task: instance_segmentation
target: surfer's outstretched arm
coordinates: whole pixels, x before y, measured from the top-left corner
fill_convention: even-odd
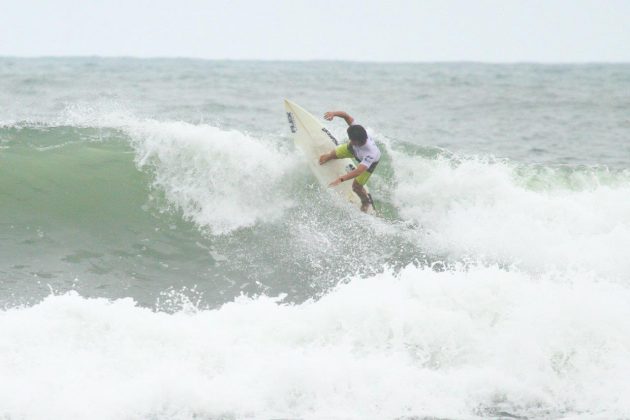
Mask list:
[[[335,116],[338,117],[343,118],[349,126],[354,122],[354,118],[352,117],[347,113],[343,111],[329,111],[324,114],[324,118],[329,121],[333,119]]]
[[[334,180],[329,184],[330,188],[338,185],[341,183],[357,177],[363,173],[367,170],[367,166],[362,164],[359,164],[357,168]]]

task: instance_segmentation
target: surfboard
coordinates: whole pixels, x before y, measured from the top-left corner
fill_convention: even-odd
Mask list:
[[[310,169],[322,187],[333,191],[346,201],[359,208],[361,204],[360,199],[352,189],[352,181],[347,181],[329,189],[329,183],[346,173],[356,169],[356,164],[349,158],[331,160],[320,166],[319,157],[323,154],[327,153],[340,144],[330,131],[326,128],[311,114],[296,104],[285,99],[284,103],[290,129],[292,133],[296,147],[304,153]],[[373,204],[369,211],[373,211]]]

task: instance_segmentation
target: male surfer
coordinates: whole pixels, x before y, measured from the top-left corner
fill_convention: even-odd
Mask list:
[[[358,195],[362,203],[361,208],[362,212],[367,212],[371,201],[369,196],[364,187],[379,161],[381,154],[373,139],[367,133],[365,128],[355,122],[354,118],[345,112],[341,111],[331,111],[325,113],[324,118],[330,122],[335,117],[339,117],[344,119],[348,125],[347,133],[349,138],[349,142],[341,145],[329,152],[320,156],[318,164],[322,165],[332,159],[355,158],[359,163],[357,168],[332,181],[329,186],[333,187],[338,185],[343,182],[354,179],[352,187],[354,192]]]

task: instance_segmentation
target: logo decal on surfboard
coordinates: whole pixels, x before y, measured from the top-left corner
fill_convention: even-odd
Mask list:
[[[338,145],[338,141],[337,140],[330,132],[330,131],[325,128],[322,128],[322,131],[333,141],[335,145]]]
[[[292,133],[296,133],[297,131],[297,129],[294,121],[293,116],[291,112],[287,112],[287,116],[290,127],[290,129]]]

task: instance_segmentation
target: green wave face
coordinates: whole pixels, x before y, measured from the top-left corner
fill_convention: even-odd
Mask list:
[[[326,289],[346,274],[378,270],[394,249],[400,260],[390,260],[395,266],[424,257],[416,245],[389,233],[376,234],[348,209],[334,205],[316,188],[301,165],[289,165],[289,176],[272,184],[275,192],[265,201],[254,202],[255,215],[235,213],[229,205],[232,201],[249,200],[257,193],[245,187],[251,174],[239,170],[243,154],[236,146],[237,160],[225,157],[231,166],[215,174],[212,168],[220,164],[212,159],[202,160],[196,168],[192,160],[199,155],[197,136],[175,135],[175,144],[167,126],[103,128],[31,125],[1,128],[2,148],[0,155],[0,218],[4,248],[0,268],[6,280],[2,285],[8,302],[35,301],[49,293],[49,286],[58,291],[75,289],[86,295],[114,297],[132,296],[141,303],[152,306],[164,290],[186,288],[193,284],[209,306],[246,291],[289,292],[292,299],[302,300]],[[363,235],[381,239],[380,244],[353,244]],[[338,218],[346,218],[352,231],[339,230],[335,227]],[[228,133],[229,141],[260,142],[237,135]],[[280,210],[280,217],[266,217],[265,208]],[[327,236],[335,239],[325,250],[319,245]],[[203,177],[200,191],[196,184],[206,169],[214,176]],[[234,222],[227,231],[224,227],[226,218]],[[190,190],[186,196],[177,195],[180,190]],[[166,131],[165,139],[155,140]],[[187,125],[183,131],[197,128]],[[274,270],[280,263],[282,271]]]

